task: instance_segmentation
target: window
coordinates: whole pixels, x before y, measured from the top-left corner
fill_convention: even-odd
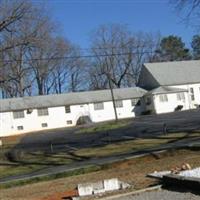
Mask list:
[[[102,101],[101,103],[94,103],[94,110],[103,110],[104,109],[104,105]]]
[[[46,123],[42,123],[41,125],[43,128],[48,127],[48,124]]]
[[[20,118],[24,118],[24,111],[22,110],[20,111],[14,111],[13,114],[13,118],[16,119]]]
[[[150,97],[146,97],[145,101],[146,105],[150,105],[151,103],[151,98]]]
[[[69,125],[72,124],[72,120],[67,120],[67,122],[65,122]]]
[[[184,101],[185,100],[185,96],[184,93],[177,93],[177,100],[180,101]]]
[[[17,130],[23,130],[23,126],[17,126]]]
[[[190,88],[190,96],[192,101],[196,100],[195,99],[194,94],[194,89],[192,88]]]
[[[71,113],[71,111],[70,106],[65,106],[65,113]]]
[[[32,109],[27,109],[27,114],[30,114],[34,111]]]
[[[159,98],[160,102],[167,102],[168,100],[168,98],[166,94],[161,94],[163,95],[159,95]]]
[[[131,101],[131,105],[134,106],[140,106],[141,103],[139,99],[135,98],[137,99],[132,99]]]
[[[41,109],[37,109],[38,115],[39,116],[46,116],[50,113],[48,113],[48,108],[39,108]]]
[[[132,99],[131,101],[131,105],[134,106],[137,104],[138,100],[139,99]]]
[[[119,100],[115,101],[115,104],[116,108],[122,108],[123,106],[123,101],[122,100]]]

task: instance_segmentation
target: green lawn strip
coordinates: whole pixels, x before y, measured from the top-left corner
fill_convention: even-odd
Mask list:
[[[44,168],[44,166],[38,165],[6,165],[2,166],[0,166],[0,178],[1,178],[13,175],[18,175],[23,174],[30,173],[37,170]]]
[[[48,167],[52,166],[68,164],[72,162],[72,160],[66,153],[48,154],[47,154],[43,152],[35,152],[34,154],[30,153],[24,153],[22,158],[20,160],[11,162],[12,161],[4,160],[6,159],[2,160],[1,161],[3,165],[0,166],[0,178],[7,177],[5,176],[17,175],[34,172],[34,171],[42,169]]]
[[[114,144],[109,144],[102,147],[88,148],[77,150],[75,153],[79,156],[97,157],[101,157],[108,156],[121,153],[124,153],[136,151],[148,148],[160,146],[162,144],[168,143],[168,142],[172,140],[173,139],[137,139],[135,140],[119,142]]]
[[[10,162],[5,158],[4,153],[10,150],[7,148],[5,151],[1,150],[0,153],[0,162],[3,163],[0,167],[0,178],[12,175],[18,175],[28,173],[48,167],[53,166],[67,164],[71,163],[78,159],[83,159],[80,157],[88,157],[92,158],[99,157],[109,156],[126,153],[131,152],[148,149],[149,148],[158,147],[163,144],[171,143],[181,139],[199,137],[200,133],[186,133],[171,133],[166,135],[158,136],[154,138],[146,138],[144,139],[140,138],[132,140],[120,142],[112,143],[102,146],[89,148],[85,148],[77,150],[73,152],[74,156],[66,151],[65,152],[61,152],[47,153],[42,151],[38,151],[29,153],[26,152],[22,154],[22,158],[17,162]],[[8,165],[5,164],[8,163]]]
[[[93,133],[107,131],[116,129],[124,127],[130,124],[132,122],[129,120],[120,120],[116,122],[115,121],[100,123],[102,124],[97,124],[93,126],[88,128],[84,128],[77,131],[75,132],[78,133]]]
[[[141,138],[129,141],[125,141],[112,144],[108,144],[104,146],[100,147],[88,148],[78,150],[74,153],[79,156],[98,157],[108,156],[117,154],[131,152],[141,150],[148,148],[158,147],[161,145],[174,142],[185,138],[190,138],[199,137],[200,135],[199,133],[193,133],[189,134],[185,133],[171,133],[169,134],[152,138],[143,139]]]
[[[156,138],[160,138],[171,139],[169,138],[173,139],[177,139],[192,138],[196,138],[200,137],[200,132],[195,132],[189,133],[185,132],[181,132],[179,133],[171,133],[164,135],[157,136]]]
[[[50,153],[46,153],[41,151],[37,151],[39,152],[27,153],[26,152],[25,156],[23,156],[23,160],[26,160],[31,163],[40,163],[45,165],[48,164],[54,165],[69,164],[72,160],[72,156],[68,155],[68,153],[66,152]]]
[[[103,166],[90,165],[83,168],[74,170],[72,171],[64,172],[56,174],[44,176],[34,178],[26,179],[28,180],[23,180],[13,181],[9,183],[5,183],[0,185],[0,189],[13,187],[18,186],[20,186],[28,184],[35,183],[43,181],[47,181],[57,179],[66,177],[75,176],[83,174],[85,174],[102,170],[102,169],[106,169],[105,168],[104,164]]]

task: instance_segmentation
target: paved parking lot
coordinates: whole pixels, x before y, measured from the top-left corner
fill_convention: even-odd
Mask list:
[[[200,198],[200,196],[196,194],[194,194],[190,192],[179,192],[164,190],[160,190],[162,191],[158,191],[146,192],[135,195],[131,195],[129,196],[123,197],[123,200],[199,200]],[[121,200],[122,198],[114,198],[111,200]]]

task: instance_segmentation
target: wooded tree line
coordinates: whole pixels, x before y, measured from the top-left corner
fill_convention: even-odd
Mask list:
[[[195,35],[192,39],[191,43],[192,49],[187,49],[181,37],[171,35],[163,38],[159,33],[155,33],[133,32],[124,25],[120,24],[115,24],[103,25],[93,31],[90,37],[91,44],[89,49],[81,49],[78,45],[74,44],[59,34],[59,28],[48,15],[44,6],[31,4],[31,1],[21,0],[12,1],[0,0],[0,87],[4,93],[4,97],[17,97],[48,94],[55,93],[59,94],[68,91],[73,91],[100,89],[110,88],[109,84],[116,88],[133,86],[137,84],[138,78],[142,64],[145,62],[170,61],[179,60],[200,59],[200,35]]]

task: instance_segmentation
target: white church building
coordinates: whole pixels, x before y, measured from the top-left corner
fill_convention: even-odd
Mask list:
[[[152,63],[148,63],[144,64],[140,74],[138,86],[149,91],[142,98],[146,106],[145,110],[151,113],[157,113],[155,114],[171,112],[175,111],[180,110],[194,109],[199,107],[200,103],[200,60],[193,61],[182,61],[170,62]]]
[[[101,122],[115,119],[115,114],[110,90],[100,90],[94,91],[69,93],[56,95],[50,95],[27,97],[20,98],[2,99],[0,101],[0,137],[13,135],[35,131],[58,128],[74,126],[79,123],[82,118],[86,119],[92,122]],[[144,114],[157,114],[198,108],[200,104],[200,60],[195,61],[181,61],[173,62],[147,63],[143,65],[139,78],[138,87],[114,89],[113,91],[118,119],[129,118]]]

